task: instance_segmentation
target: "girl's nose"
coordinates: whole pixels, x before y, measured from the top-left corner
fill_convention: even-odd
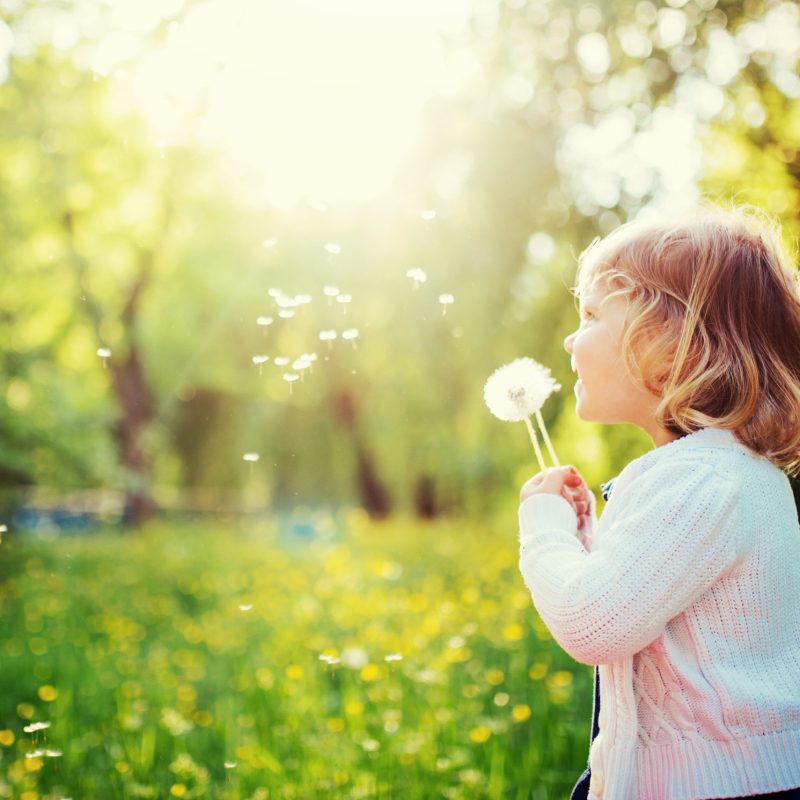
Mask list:
[[[564,348],[570,355],[572,352],[572,344],[575,334],[573,333],[567,336],[564,341]]]

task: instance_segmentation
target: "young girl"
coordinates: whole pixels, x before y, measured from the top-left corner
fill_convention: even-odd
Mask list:
[[[684,220],[626,224],[581,254],[576,283],[582,321],[564,343],[579,379],[575,386],[577,416],[586,421],[635,424],[648,433],[655,448],[630,462],[614,480],[601,520],[596,519],[594,497],[573,467],[545,469],[525,484],[520,494],[520,568],[536,608],[558,643],[578,661],[596,666],[595,719],[588,769],[573,791],[573,798],[620,800],[700,800],[743,797],[800,798],[800,525],[787,475],[800,473],[800,282],[775,226],[750,207],[726,211],[702,206]]]

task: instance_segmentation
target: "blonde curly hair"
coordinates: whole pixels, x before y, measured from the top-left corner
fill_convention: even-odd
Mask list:
[[[782,241],[779,224],[754,206],[719,207],[706,202],[681,217],[650,222],[634,221],[622,225],[605,238],[596,240],[579,256],[574,294],[579,298],[595,287],[608,294],[624,296],[629,303],[622,341],[626,367],[633,378],[660,399],[655,411],[658,424],[679,435],[710,426],[732,430],[742,443],[795,476],[800,472],[800,274]]]

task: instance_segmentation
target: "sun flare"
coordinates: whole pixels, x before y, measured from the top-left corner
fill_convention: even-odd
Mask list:
[[[223,154],[229,169],[254,198],[287,207],[309,197],[327,204],[363,201],[385,190],[419,137],[423,105],[439,88],[446,65],[442,34],[456,31],[467,16],[466,0],[452,0],[431,4],[416,0],[399,4],[381,0],[293,0],[289,2],[211,0],[189,11],[179,23],[174,23],[164,43],[133,60],[127,77],[138,103],[152,123],[156,140],[163,146],[190,134]]]

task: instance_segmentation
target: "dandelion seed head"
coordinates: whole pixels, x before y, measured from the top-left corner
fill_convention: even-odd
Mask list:
[[[252,363],[256,365],[260,365],[266,363],[270,358],[266,355],[257,355],[252,357]]]
[[[337,339],[337,332],[334,330],[324,330],[320,331],[319,338],[323,341],[331,341]]]
[[[352,329],[347,329],[342,332],[342,338],[346,340],[350,340],[355,339],[359,337],[359,331],[355,328],[350,328]]]
[[[274,321],[272,317],[266,316],[259,316],[256,321],[259,326],[265,327],[271,325]]]
[[[441,304],[445,305],[454,304],[454,296],[451,294],[440,294],[438,300]]]
[[[354,669],[361,669],[368,663],[369,659],[368,655],[365,650],[359,647],[348,647],[343,650],[340,657],[343,664],[348,667]]]
[[[367,738],[362,741],[362,747],[365,751],[370,752],[377,751],[380,747],[380,742],[371,738]]]
[[[299,379],[301,377],[295,373],[284,373],[282,377],[285,382],[291,383]]]
[[[339,293],[339,289],[333,286],[329,286],[325,285],[323,289],[324,294],[329,297],[336,297]]]
[[[110,349],[105,347],[101,347],[97,349],[96,353],[99,357],[104,358],[109,358],[112,354]]]
[[[251,452],[243,454],[243,460],[247,462],[255,463],[259,460],[260,456],[258,453]]]
[[[293,318],[296,313],[294,309],[281,309],[278,313],[278,317],[286,319]]]
[[[561,386],[552,378],[549,369],[530,358],[520,358],[495,370],[486,381],[484,388],[484,400],[491,413],[500,419],[506,421],[519,421],[538,411],[552,392],[559,390]]]

